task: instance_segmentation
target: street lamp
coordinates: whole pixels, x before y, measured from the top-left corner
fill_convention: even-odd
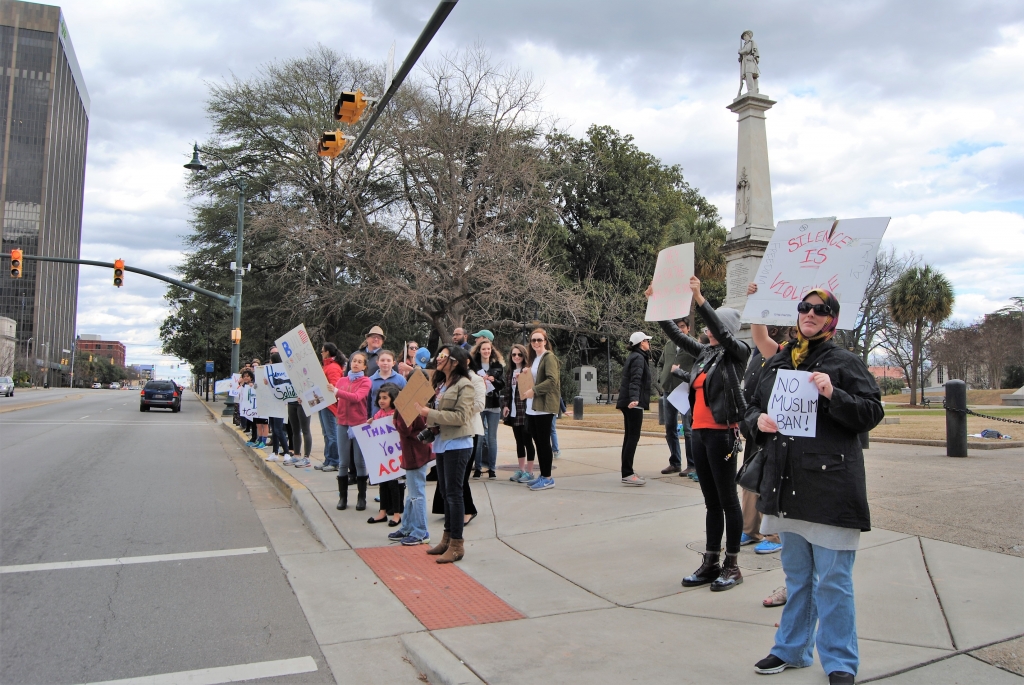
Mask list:
[[[244,207],[246,196],[246,184],[244,179],[237,179],[228,171],[232,183],[238,189],[237,210],[236,254],[234,264],[234,293],[231,304],[233,310],[232,323],[231,373],[235,375],[239,371],[240,351],[240,331],[243,266]],[[195,142],[193,150],[192,160],[183,166],[193,172],[205,171],[208,167],[200,161],[200,149]],[[225,417],[234,414],[234,398],[228,394],[225,407],[222,413]],[[219,154],[210,150],[202,150],[205,154],[210,154],[227,164]]]

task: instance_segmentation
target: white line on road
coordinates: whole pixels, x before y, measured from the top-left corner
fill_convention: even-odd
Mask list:
[[[256,554],[267,553],[268,547],[259,547],[204,551],[198,552],[101,559],[0,566],[0,574],[70,569],[92,567],[126,565],[168,561],[175,561]]]
[[[95,420],[87,423],[90,425],[103,425],[136,426],[155,426],[159,427],[168,426],[172,427],[191,426],[207,426],[216,424],[209,422],[180,422],[168,423],[152,421],[124,422],[125,421]],[[78,425],[78,421],[72,422],[50,421],[8,421],[4,422],[0,422],[0,426],[8,425],[12,426],[19,425]]]
[[[186,682],[190,685],[214,685],[272,677],[314,672],[318,670],[315,660],[310,656],[297,658],[194,670],[91,683],[87,685],[175,685]]]

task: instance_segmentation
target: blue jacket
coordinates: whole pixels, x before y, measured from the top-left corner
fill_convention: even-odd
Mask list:
[[[393,368],[391,376],[386,379],[382,378],[379,370],[372,374],[370,378],[372,384],[368,401],[368,408],[370,417],[374,416],[380,409],[376,400],[379,389],[386,383],[395,383],[400,389],[406,387],[406,379]]]

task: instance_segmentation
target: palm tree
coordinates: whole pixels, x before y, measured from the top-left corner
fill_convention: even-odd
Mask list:
[[[917,404],[916,391],[922,363],[921,357],[923,332],[927,324],[936,325],[948,318],[951,314],[955,297],[949,281],[941,272],[934,270],[927,264],[922,267],[913,267],[904,272],[896,282],[889,299],[889,311],[895,323],[906,329],[911,340],[912,350],[911,372],[909,381],[912,407]]]
[[[694,242],[694,274],[702,281],[724,281],[726,273],[726,261],[720,249],[727,239],[727,232],[716,220],[699,215],[693,211],[668,224],[660,249],[690,242]],[[694,322],[695,304],[692,300],[689,316],[691,323],[691,335],[697,336],[697,328]]]

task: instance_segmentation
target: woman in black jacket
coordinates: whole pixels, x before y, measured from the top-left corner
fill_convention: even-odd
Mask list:
[[[745,415],[745,428],[765,453],[757,508],[763,515],[761,533],[780,533],[783,545],[781,555],[788,597],[770,655],[754,666],[759,673],[777,673],[788,667],[809,667],[816,642],[820,661],[832,683],[853,683],[859,664],[852,580],[852,569],[861,531],[870,530],[863,457],[858,435],[878,425],[884,415],[879,388],[861,359],[831,342],[838,318],[839,302],[828,290],[812,290],[798,306],[797,338],[768,360]],[[777,374],[782,369],[808,372],[819,393],[814,437],[780,435],[772,394]]]
[[[495,479],[498,448],[497,441],[498,426],[501,418],[501,396],[505,386],[503,360],[501,354],[486,335],[481,335],[470,352],[471,370],[483,378],[487,389],[485,406],[480,415],[485,433],[477,441],[475,449],[475,465],[474,478],[480,478],[485,461],[489,479]]]
[[[711,583],[711,591],[727,590],[743,582],[737,562],[743,522],[735,481],[738,459],[732,455],[738,435],[738,426],[747,408],[740,389],[740,383],[750,351],[746,343],[735,337],[740,327],[740,314],[734,309],[722,307],[714,311],[701,293],[699,279],[691,276],[690,285],[698,312],[706,323],[709,343],[705,345],[682,333],[672,321],[661,321],[660,326],[679,348],[692,354],[697,360],[685,380],[690,383],[689,396],[693,419],[691,437],[695,467],[706,506],[706,549],[701,567],[681,581],[684,587],[692,587]],[[726,536],[726,555],[724,563],[720,564],[723,528]],[[647,292],[649,297],[654,292],[651,286]]]
[[[621,455],[621,470],[622,484],[630,486],[642,486],[646,484],[646,480],[634,472],[633,465],[636,448],[640,438],[644,411],[648,409],[651,391],[650,352],[650,336],[638,331],[630,336],[630,353],[622,369],[620,385],[616,408],[623,412],[624,422],[624,436]]]

